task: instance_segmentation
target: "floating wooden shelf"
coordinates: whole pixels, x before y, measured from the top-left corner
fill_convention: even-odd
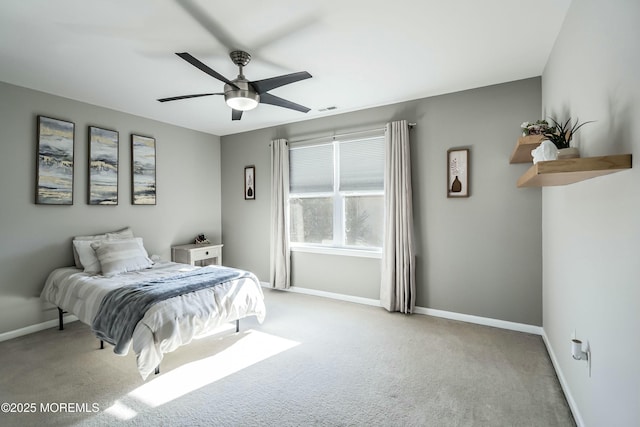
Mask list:
[[[526,171],[519,179],[517,183],[517,187],[531,187],[554,186],[565,185],[600,176],[617,172],[632,168],[632,158],[631,154],[620,155],[604,156],[584,158],[577,158],[538,162]]]
[[[528,136],[524,136],[519,138],[517,143],[511,155],[510,159],[510,163],[531,163],[532,161],[531,151],[539,146],[542,141],[543,136],[539,135],[532,135]]]

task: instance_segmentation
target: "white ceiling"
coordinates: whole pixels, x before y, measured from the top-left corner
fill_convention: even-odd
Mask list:
[[[211,1],[204,0],[0,0],[0,81],[57,95],[221,136],[240,132],[541,75],[571,0],[324,0],[320,1],[278,0]],[[309,71],[313,78],[275,89],[270,93],[312,108],[308,114],[264,104],[244,114],[241,121],[231,121],[231,112],[220,95],[163,103],[155,99],[179,95],[223,91],[224,84],[177,57],[174,52],[188,52],[229,79],[236,78],[237,68],[228,57],[228,51],[239,48],[247,51],[254,57],[243,73],[251,81],[299,71]],[[318,111],[331,105],[338,108],[332,111]]]

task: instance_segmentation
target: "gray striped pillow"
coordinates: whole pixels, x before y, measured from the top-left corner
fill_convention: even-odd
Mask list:
[[[88,250],[89,254],[85,253],[85,257],[88,257],[89,265],[97,261],[94,256],[93,251],[89,246],[91,242],[99,240],[112,239],[117,239],[134,238],[134,235],[130,227],[127,227],[122,230],[104,233],[103,234],[88,236],[76,236],[73,240],[73,252],[75,264],[77,268],[85,269],[86,272],[93,273],[100,273],[99,264],[98,263],[96,272],[90,266],[89,271],[86,270],[88,266],[82,262],[83,255],[81,252],[83,248]],[[87,244],[80,247],[76,246],[76,241],[83,241]]]
[[[143,239],[138,237],[131,239],[106,240],[93,242],[91,246],[95,251],[97,257],[100,262],[102,273],[105,277],[111,277],[122,273],[141,270],[152,266],[153,262],[149,259],[148,254],[143,245]]]

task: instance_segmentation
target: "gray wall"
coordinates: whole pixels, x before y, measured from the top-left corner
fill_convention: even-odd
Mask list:
[[[520,133],[519,123],[539,118],[541,106],[541,82],[539,77],[520,81],[296,123],[221,138],[222,174],[222,217],[225,263],[254,271],[264,282],[269,280],[269,141],[277,137],[296,139],[377,128],[392,120],[405,119],[418,125],[411,132],[415,221],[417,240],[417,306],[535,325],[542,325],[541,208],[541,193],[539,189],[517,190],[516,180],[526,169],[528,165],[510,165],[508,159]],[[380,259],[363,259],[297,252],[292,255],[292,276],[293,286],[368,298],[379,299]],[[468,147],[471,151],[470,189],[471,197],[467,199],[446,199],[446,151],[454,147]],[[256,165],[256,201],[243,200],[242,173],[246,165]]]
[[[130,226],[136,235],[143,237],[148,252],[169,259],[171,244],[190,243],[196,234],[203,231],[213,241],[221,241],[220,180],[220,145],[218,137],[177,127],[95,106],[6,84],[0,84],[0,333],[36,324],[53,318],[56,313],[52,309],[45,310],[39,296],[48,272],[57,267],[73,264],[71,236],[83,234],[93,234]],[[75,122],[74,206],[55,206],[35,205],[36,145],[36,118],[40,114]],[[87,138],[89,124],[119,131],[119,206],[87,206],[88,145]],[[132,206],[130,187],[130,133],[137,133],[157,138],[157,206]]]
[[[552,353],[556,356],[559,376],[565,379],[568,397],[573,400],[578,416],[586,426],[640,426],[640,370],[637,359],[640,352],[640,294],[638,258],[640,246],[640,171],[634,159],[633,169],[563,187],[543,188],[543,252],[544,328]],[[637,43],[640,38],[640,1],[583,0],[572,3],[543,75],[543,111],[548,115],[597,121],[579,130],[579,146],[582,156],[631,153],[636,157],[640,150],[640,50]],[[569,350],[570,340],[574,331],[579,339],[589,343],[592,353],[592,370],[589,378],[586,363],[572,360]]]

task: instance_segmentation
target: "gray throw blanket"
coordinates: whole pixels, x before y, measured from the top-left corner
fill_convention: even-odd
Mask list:
[[[115,346],[114,353],[122,355],[126,355],[136,325],[144,316],[147,310],[154,304],[167,299],[188,293],[215,286],[231,280],[247,276],[251,274],[245,271],[227,267],[205,267],[165,278],[157,279],[137,284],[127,285],[111,291],[105,296],[93,321],[92,329],[98,338]]]

